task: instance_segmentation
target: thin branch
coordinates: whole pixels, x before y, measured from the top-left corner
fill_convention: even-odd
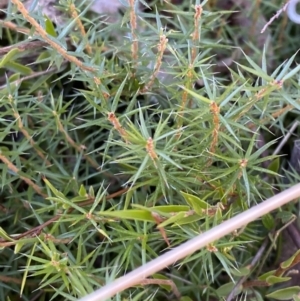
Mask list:
[[[267,28],[274,20],[278,18],[280,14],[286,10],[290,2],[290,0],[288,0],[281,9],[277,11],[275,15],[267,22],[261,31],[261,34],[264,33]]]
[[[296,224],[294,223],[293,223],[289,225],[286,229],[297,249],[300,249],[300,232]]]
[[[38,40],[36,41],[27,41],[20,43],[12,45],[5,47],[0,48],[0,55],[3,55],[14,49],[19,49],[17,50],[22,51],[34,49],[34,50],[38,48],[47,46],[48,44],[42,41],[38,41]]]
[[[28,185],[33,188],[34,191],[38,194],[45,198],[48,196],[44,193],[43,193],[41,188],[30,179],[26,177],[19,174],[20,170],[1,152],[0,153],[0,159],[8,168],[16,174],[18,174],[21,179]]]
[[[24,126],[21,117],[18,112],[18,111],[13,108],[12,107],[13,115],[16,119],[18,126],[19,130],[23,133],[24,137],[30,142],[30,144],[35,150],[40,158],[45,161],[46,165],[50,167],[51,163],[46,157],[42,150],[38,147],[32,136],[28,133],[27,129]]]
[[[93,167],[96,169],[99,169],[99,164],[92,158],[85,153],[83,152],[86,150],[86,146],[84,145],[79,145],[70,137],[68,133],[64,128],[60,120],[59,116],[56,111],[53,111],[53,114],[56,120],[58,127],[59,131],[64,135],[66,140],[76,151],[80,153],[82,152],[84,157],[91,165]]]
[[[18,49],[20,52],[28,50],[35,50],[38,48],[44,47],[48,46],[48,43],[38,40],[33,40],[35,41],[29,40],[31,41],[24,41],[20,43],[15,44],[8,46],[0,48],[0,55],[3,55],[14,49]],[[66,38],[66,42],[70,42],[70,38]],[[1,21],[0,19],[0,23],[1,25]],[[28,34],[29,36],[29,31]]]
[[[15,31],[18,32],[25,34],[30,35],[30,30],[26,28],[18,26],[12,22],[8,21],[0,20],[0,24],[2,27],[6,27],[7,28]]]
[[[199,29],[200,25],[200,21],[202,14],[203,10],[201,5],[195,5],[194,24],[194,29],[192,35],[192,39],[193,43],[191,53],[191,63],[193,64],[195,61],[197,55],[198,49],[195,45],[199,44],[200,38],[200,33]]]
[[[17,86],[23,82],[23,81],[39,77],[45,75],[60,71],[64,70],[67,64],[66,65],[66,61],[62,63],[63,68],[59,69],[56,67],[49,68],[48,70],[45,70],[33,73],[27,76],[25,76],[19,79],[9,83],[10,86],[14,85]],[[7,88],[7,84],[0,86],[0,90]]]
[[[25,237],[36,235],[40,234],[43,229],[58,220],[61,216],[61,214],[57,214],[57,215],[53,217],[47,221],[17,236],[10,238],[14,241],[7,241],[1,238],[0,239],[0,247],[6,247],[15,245],[18,241],[19,240]],[[105,197],[106,200],[108,200],[116,197],[121,195],[129,190],[129,188],[125,188],[120,190]],[[89,198],[88,200],[78,203],[78,206],[83,207],[94,203],[96,199],[92,198]],[[68,213],[71,213],[74,209],[75,208],[69,208]]]
[[[263,255],[268,244],[268,239],[265,239],[264,243],[262,244],[257,253],[253,259],[248,267],[249,271],[251,269],[255,266],[262,256]],[[226,300],[226,301],[230,301],[234,298],[235,294],[238,289],[246,280],[248,276],[249,275],[245,275],[237,282],[232,290],[228,296]]]
[[[86,32],[84,27],[78,14],[76,10],[76,8],[74,4],[71,4],[70,7],[70,12],[73,18],[76,19],[76,22],[82,36],[82,37],[86,38]],[[88,41],[85,48],[86,48],[87,54],[92,55],[92,49],[89,43]]]
[[[285,144],[286,144],[292,134],[295,130],[299,124],[299,121],[295,121],[291,128],[282,140],[273,153],[273,155],[277,155]]]
[[[176,286],[176,285],[172,280],[160,279],[144,279],[146,280],[142,280],[140,284],[143,285],[158,285],[162,286],[162,285],[166,286],[166,285],[171,287],[173,293],[176,297],[179,300],[181,297],[181,295],[179,291]]]
[[[136,33],[137,25],[136,15],[135,8],[135,1],[137,0],[128,0],[130,8],[130,19],[131,33],[132,43],[131,48],[132,54],[132,58],[134,62],[135,66],[137,66],[138,52],[138,41]]]
[[[29,13],[23,4],[18,0],[12,0],[12,1],[17,7],[19,11],[23,16],[34,28],[37,34],[54,49],[67,60],[75,64],[76,66],[85,71],[89,71],[94,73],[96,71],[95,68],[86,66],[85,64],[74,56],[68,54],[66,50],[64,49],[50,38],[47,33],[38,23],[33,17],[31,17]]]

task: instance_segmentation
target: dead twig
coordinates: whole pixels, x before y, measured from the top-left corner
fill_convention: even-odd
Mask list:
[[[26,28],[18,26],[12,22],[8,21],[0,20],[0,24],[2,27],[6,27],[7,28],[15,31],[18,32],[25,34],[30,35],[30,30]]]
[[[251,269],[256,265],[264,253],[265,250],[268,244],[268,239],[265,239],[265,240],[261,246],[253,259],[250,264],[247,268],[250,270]],[[227,301],[232,301],[239,287],[243,286],[242,285],[246,280],[248,276],[247,274],[246,276],[244,276],[237,282],[232,290],[228,296],[226,300]]]
[[[61,217],[61,214],[57,214],[57,215],[53,217],[47,221],[15,237],[11,237],[11,240],[7,240],[0,238],[0,247],[6,247],[15,245],[20,239],[25,237],[39,235],[45,227],[49,226],[50,225],[56,221]],[[130,188],[125,188],[118,191],[107,196],[106,195],[106,200],[108,200],[121,195],[126,192]],[[78,206],[83,207],[94,203],[95,199],[93,198],[89,198],[88,200],[78,203]],[[69,208],[68,212],[66,213],[70,213],[75,209],[73,208]]]
[[[261,33],[264,33],[267,28],[273,21],[279,17],[282,12],[286,11],[287,8],[290,2],[290,0],[288,0],[281,9],[279,9],[276,13],[265,25],[261,31]]]
[[[156,279],[144,279],[146,280],[142,280],[140,284],[143,285],[152,285],[150,284],[159,285],[166,285],[171,287],[173,293],[176,297],[179,300],[181,297],[181,295],[175,284],[172,280]]]
[[[56,68],[58,67],[53,67],[46,70],[44,70],[39,72],[35,72],[27,76],[21,78],[17,80],[10,83],[9,84],[9,85],[13,85],[17,86],[23,82],[24,81],[35,78],[45,75],[60,71],[62,71],[63,70]],[[7,84],[0,86],[0,90],[7,88]],[[62,63],[62,65],[65,69],[67,62],[66,61]]]

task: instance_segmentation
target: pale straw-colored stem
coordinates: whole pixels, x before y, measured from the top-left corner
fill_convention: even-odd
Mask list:
[[[188,241],[142,266],[108,284],[83,298],[79,301],[104,301],[122,291],[140,283],[144,279],[161,270],[168,266],[173,264],[215,241],[229,234],[235,230],[242,227],[268,213],[299,197],[300,197],[300,184],[296,184],[290,188],[243,212]]]

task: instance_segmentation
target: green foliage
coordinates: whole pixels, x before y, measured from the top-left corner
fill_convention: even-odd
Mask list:
[[[273,28],[274,58],[269,57],[267,49],[257,49],[250,54],[243,53],[242,58],[224,70],[216,68],[220,61],[218,54],[231,53],[239,44],[228,33],[233,30],[225,21],[228,12],[218,10],[204,1],[199,26],[195,29],[195,7],[199,2],[187,1],[188,5],[177,6],[156,1],[157,10],[140,12],[128,6],[122,19],[112,22],[89,12],[77,0],[78,17],[66,19],[66,24],[54,26],[54,20],[37,11],[29,13],[46,34],[46,39],[12,3],[7,7],[6,21],[1,23],[2,39],[7,45],[0,60],[1,91],[0,130],[0,249],[0,300],[15,300],[19,294],[23,300],[30,300],[38,296],[38,300],[77,300],[103,285],[159,256],[166,249],[174,247],[249,208],[274,194],[274,188],[285,187],[281,179],[281,156],[271,154],[280,137],[287,133],[291,118],[299,115],[299,70],[291,33],[285,37],[291,51],[284,50],[284,59],[277,53],[276,39],[280,34],[277,26]],[[158,282],[150,285],[143,283],[116,295],[113,300],[165,300],[170,297],[182,300],[217,300],[228,295],[242,276],[268,283],[264,287],[253,285],[237,287],[236,293],[285,300],[299,295],[299,286],[275,290],[272,285],[288,280],[286,276],[269,273],[267,277],[257,278],[267,272],[266,262],[261,259],[261,275],[247,268],[264,240],[288,221],[283,216],[269,215],[210,245],[157,275],[152,279],[171,280],[173,285]],[[278,4],[263,1],[262,9],[267,15],[277,9]],[[71,6],[70,1],[62,0],[59,4],[67,16]],[[11,20],[20,28],[16,31],[7,25]],[[81,32],[77,20],[81,20],[86,33]],[[267,66],[271,59],[276,61],[270,71]],[[290,266],[298,254],[290,260],[281,264]],[[266,140],[263,146],[259,146],[262,133]],[[134,14],[138,15],[136,29],[133,20]],[[293,209],[288,208],[286,213],[291,217]],[[290,24],[286,32],[293,31]],[[256,43],[249,42],[250,49]],[[271,293],[265,287],[273,289]]]

